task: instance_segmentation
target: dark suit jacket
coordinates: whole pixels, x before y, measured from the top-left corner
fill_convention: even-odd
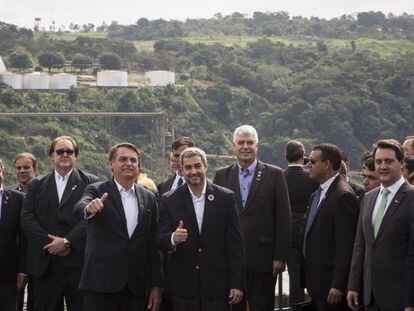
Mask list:
[[[352,189],[356,195],[359,202],[361,202],[362,199],[365,194],[365,191],[363,187],[362,186],[351,181],[348,181]]]
[[[292,246],[300,247],[302,243],[303,233],[304,216],[307,210],[310,196],[318,189],[319,185],[309,177],[309,171],[305,170],[302,166],[290,166],[283,171],[283,172],[286,179],[289,195],[290,204],[292,216]]]
[[[381,310],[393,310],[402,309],[406,306],[413,306],[413,292],[406,293],[407,269],[406,265],[409,243],[409,232],[413,225],[414,199],[414,187],[404,182],[394,197],[385,214],[376,239],[373,234],[372,215],[376,199],[380,191],[379,187],[367,193],[362,201],[357,234],[355,242],[348,288],[349,290],[363,293],[363,304],[368,306],[371,302],[371,292],[374,296],[377,304]]]
[[[157,187],[159,194],[160,197],[165,193],[169,191],[170,191],[176,176],[176,174],[174,174],[171,176],[165,181],[158,184]]]
[[[213,184],[208,181],[206,186],[205,203],[201,233],[199,233],[196,216],[190,192],[187,186],[183,186],[164,195],[161,200],[160,213],[160,222],[158,228],[159,245],[162,250],[166,252],[174,249],[167,264],[167,286],[172,295],[187,298],[193,297],[199,288],[200,280],[202,285],[202,294],[211,299],[228,298],[230,288],[244,289],[245,281],[245,256],[239,220],[233,192]],[[181,219],[188,234],[187,240],[173,248],[171,244],[171,236],[178,226]]]
[[[306,237],[306,246],[304,262],[304,279],[306,287],[311,296],[315,298],[326,299],[331,288],[336,288],[346,293],[349,269],[350,269],[352,253],[357,225],[359,208],[356,196],[344,177],[338,175],[327,191],[324,198],[321,202],[318,209],[313,222]],[[310,202],[314,199],[312,195]]]
[[[213,182],[217,184],[232,190],[235,194],[236,203],[239,211],[241,227],[245,245],[247,262],[247,270],[254,272],[272,272],[272,260],[288,261],[291,241],[291,217],[288,193],[286,182],[282,171],[280,168],[258,161],[251,186],[244,209],[241,200],[238,171],[238,165],[234,164],[226,168],[217,171]]]
[[[42,177],[36,178],[29,183],[28,190],[24,200],[21,218],[21,225],[29,241],[28,250],[28,270],[36,277],[41,276],[46,270],[52,258],[56,264],[81,267],[83,260],[83,253],[85,242],[86,226],[86,222],[82,221],[75,215],[74,208],[75,203],[80,199],[87,185],[98,180],[97,177],[83,172],[74,168],[70,175],[60,203],[59,204],[55,179],[55,175],[54,171]],[[71,244],[71,251],[69,255],[65,257],[53,256],[43,251],[42,247],[51,242],[48,234],[62,237],[66,237]]]
[[[102,293],[112,293],[119,292],[127,285],[133,294],[139,296],[145,296],[148,288],[161,286],[161,270],[159,254],[155,243],[158,214],[156,197],[153,193],[138,184],[134,185],[139,208],[138,223],[130,239],[128,233],[125,215],[120,194],[114,179],[88,186],[83,196],[75,207],[79,217],[84,218],[84,209],[89,202],[96,198],[100,198],[105,193],[109,194],[104,203],[103,210],[88,220],[87,229],[87,236],[84,265],[80,283],[80,288],[84,290]]]
[[[25,271],[25,254],[26,240],[20,228],[20,219],[21,207],[23,203],[23,194],[14,190],[4,190],[2,198],[2,203],[0,223],[0,282],[16,282],[17,272],[24,273]]]

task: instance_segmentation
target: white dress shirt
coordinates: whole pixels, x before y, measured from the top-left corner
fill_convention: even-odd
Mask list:
[[[175,178],[172,185],[170,190],[173,190],[177,188],[179,179],[181,178],[182,180],[182,184],[186,183],[186,181],[184,177],[184,176],[181,175],[177,172],[179,171],[176,171],[175,176]]]
[[[127,223],[127,228],[129,237],[131,237],[138,223],[138,214],[139,214],[137,197],[135,191],[134,185],[129,189],[124,188],[114,179],[120,194],[125,215]]]
[[[337,174],[332,177],[326,181],[322,184],[320,185],[321,191],[320,199],[318,205],[318,206],[325,197],[326,193],[335,179],[339,174],[338,172]]]
[[[205,205],[206,184],[204,180],[204,184],[202,192],[200,196],[201,197],[197,197],[192,191],[190,187],[188,187],[189,190],[191,195],[195,212],[196,215],[199,232],[201,232],[204,211]]]
[[[403,177],[402,177],[392,185],[388,187],[386,187],[389,191],[386,204],[384,211],[384,216],[386,212],[395,195],[398,191],[405,181]],[[380,186],[380,190],[375,202],[374,209],[372,215],[372,224],[374,224],[375,218],[381,203],[381,199],[383,191],[385,187],[381,184]]]
[[[72,168],[65,176],[61,176],[55,169],[55,180],[57,189],[59,204],[61,200],[65,189],[67,184],[68,179],[73,170]]]

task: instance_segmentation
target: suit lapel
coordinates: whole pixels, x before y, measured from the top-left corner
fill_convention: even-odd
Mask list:
[[[1,211],[0,220],[0,224],[5,223],[7,218],[6,214],[8,213],[8,203],[10,196],[9,192],[6,190],[3,191],[2,200]]]
[[[399,207],[401,205],[401,201],[402,201],[406,194],[406,181],[400,188],[395,195],[392,201],[389,205],[386,211],[380,226],[376,239],[380,237],[382,232],[389,222],[393,215]]]
[[[255,172],[253,178],[252,183],[250,187],[245,206],[244,210],[246,210],[249,208],[252,201],[260,186],[265,175],[266,171],[265,167],[262,162],[258,161],[257,164]]]
[[[210,214],[212,210],[214,207],[214,200],[215,198],[214,193],[214,189],[210,181],[206,180],[207,184],[206,189],[205,199],[205,203],[203,217],[202,224],[201,233],[203,233],[209,220]]]
[[[59,204],[59,208],[62,208],[65,203],[70,199],[71,195],[75,192],[78,187],[78,183],[80,182],[80,177],[78,171],[74,168],[73,170],[69,177],[60,202]]]
[[[138,216],[137,225],[133,232],[131,236],[131,239],[135,237],[135,236],[139,230],[141,225],[142,216],[143,216],[145,211],[144,209],[145,205],[144,196],[142,189],[137,186],[137,184],[134,184],[135,194],[137,198],[138,206]]]
[[[108,199],[110,199],[113,203],[121,219],[125,233],[128,237],[128,233],[127,226],[125,213],[124,211],[121,197],[115,181],[112,179],[110,183],[109,191],[109,195]]]
[[[376,201],[380,191],[380,187],[378,187],[370,198],[366,205],[368,209],[367,212],[367,216],[369,216],[365,219],[367,228],[369,228],[370,229],[366,231],[369,235],[367,238],[367,240],[372,241],[375,239],[374,234],[374,230],[372,222],[372,216]],[[364,211],[359,211],[362,212]]]
[[[56,208],[59,206],[59,201],[58,196],[56,183],[55,178],[55,173],[54,171],[47,176],[46,187],[46,195],[49,201],[50,205]]]
[[[240,190],[240,188],[238,166],[239,165],[235,164],[230,168],[230,172],[229,176],[230,180],[229,184],[232,185],[233,185],[233,189],[230,189],[234,192],[235,196],[236,203],[239,209],[239,212],[242,212],[243,208],[241,195]]]

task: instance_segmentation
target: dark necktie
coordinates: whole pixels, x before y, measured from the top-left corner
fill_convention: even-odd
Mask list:
[[[242,174],[245,179],[247,176],[249,176],[249,172],[248,168],[242,168]]]
[[[180,177],[177,183],[177,188],[181,186],[183,184],[183,180],[182,177]]]
[[[321,195],[322,189],[320,186],[312,202],[312,205],[310,209],[308,218],[306,223],[304,239],[303,248],[303,254],[305,257],[306,242],[306,238],[312,224],[314,220],[314,218],[318,209],[320,199]]]

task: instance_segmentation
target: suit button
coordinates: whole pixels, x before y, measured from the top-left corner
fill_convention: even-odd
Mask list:
[[[200,248],[199,247],[198,252],[202,252],[202,248]]]
[[[199,266],[196,266],[195,269],[198,270],[199,268]]]

